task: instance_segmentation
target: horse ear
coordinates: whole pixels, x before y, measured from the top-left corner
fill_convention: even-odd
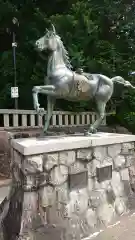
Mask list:
[[[52,25],[52,29],[54,34],[56,34],[56,30],[53,24]]]
[[[49,35],[49,33],[50,31],[46,28],[45,34]]]

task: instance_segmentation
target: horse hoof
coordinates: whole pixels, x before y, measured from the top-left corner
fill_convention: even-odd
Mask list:
[[[97,131],[95,128],[92,128],[88,131],[87,131],[85,135],[89,136],[98,132]]]
[[[86,136],[91,136],[92,134],[92,133],[88,131],[83,134]]]
[[[44,114],[44,110],[45,112],[44,108],[39,108],[38,111],[37,111],[40,116],[43,116]]]
[[[97,133],[97,130],[96,129],[92,129],[90,132],[93,134]]]

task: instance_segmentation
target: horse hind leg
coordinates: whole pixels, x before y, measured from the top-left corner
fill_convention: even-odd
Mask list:
[[[87,133],[85,134],[88,135],[92,135],[90,134],[95,133],[97,132],[97,128],[99,127],[103,120],[105,116],[105,110],[107,102],[101,101],[102,100],[98,101],[97,102],[97,111],[98,117],[96,121],[90,126]]]

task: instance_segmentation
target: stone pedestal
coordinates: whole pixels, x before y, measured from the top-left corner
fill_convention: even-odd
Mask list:
[[[59,232],[59,239],[65,240],[82,239],[102,226],[106,226],[123,214],[129,209],[128,201],[129,197],[132,193],[131,186],[133,190],[135,175],[135,155],[134,148],[135,136],[133,135],[99,133],[92,136],[68,136],[51,138],[47,137],[43,138],[16,139],[11,141],[12,155],[12,187],[9,195],[3,204],[1,212],[3,240],[13,240],[17,239],[22,240],[34,240],[51,239],[47,233],[47,227],[51,229],[51,232]]]

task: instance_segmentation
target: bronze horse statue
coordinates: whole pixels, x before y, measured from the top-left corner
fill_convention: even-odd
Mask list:
[[[130,82],[124,80],[122,77],[118,76],[110,78],[101,74],[92,74],[81,71],[76,72],[72,71],[72,67],[69,60],[68,53],[66,50],[60,37],[56,32],[55,28],[52,24],[52,30],[47,30],[45,35],[41,38],[36,41],[35,45],[37,50],[41,52],[49,49],[49,56],[47,68],[47,75],[46,79],[47,81],[47,85],[39,86],[33,86],[33,95],[34,107],[39,114],[43,114],[44,110],[45,109],[41,108],[38,100],[38,93],[47,95],[47,115],[44,128],[44,133],[47,133],[55,102],[56,99],[65,99],[71,101],[88,101],[93,98],[95,100],[97,107],[98,118],[89,128],[87,135],[94,133],[101,123],[105,115],[105,111],[106,105],[113,93],[114,85],[115,82],[122,84],[128,87],[134,88]]]

